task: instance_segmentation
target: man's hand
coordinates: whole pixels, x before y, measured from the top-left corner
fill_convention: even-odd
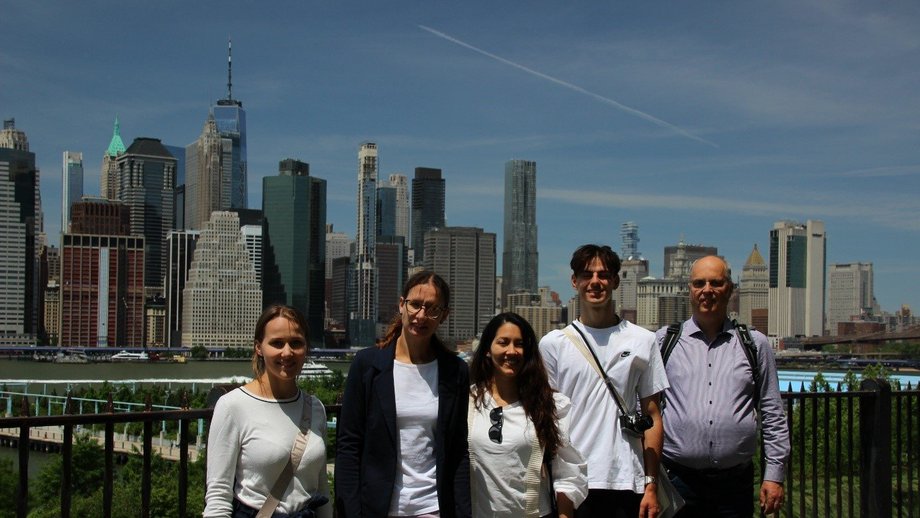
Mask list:
[[[782,484],[771,481],[763,481],[760,492],[760,504],[765,514],[771,514],[781,509],[784,502],[784,489]]]
[[[640,505],[639,514],[639,518],[657,518],[659,511],[659,505],[657,497],[657,483],[653,483],[645,486],[645,490]]]

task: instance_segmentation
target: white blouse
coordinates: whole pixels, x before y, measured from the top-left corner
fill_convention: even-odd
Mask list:
[[[475,408],[472,400],[469,444],[470,452],[473,518],[496,517],[516,517],[525,516],[527,484],[526,479],[535,441],[535,430],[532,422],[527,417],[520,401],[503,407],[502,443],[498,444],[489,439],[489,430],[492,426],[489,413],[497,406],[490,394],[485,393],[482,408]],[[582,456],[571,443],[568,438],[570,401],[567,397],[559,393],[554,393],[561,443],[552,464],[555,491],[566,495],[577,508],[587,495],[587,466]],[[540,477],[539,498],[539,513],[532,516],[545,516],[551,512],[548,482],[544,474]]]

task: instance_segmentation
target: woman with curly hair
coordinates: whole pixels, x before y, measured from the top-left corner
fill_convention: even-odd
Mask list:
[[[573,517],[575,509],[587,495],[586,465],[581,455],[569,442],[568,432],[570,401],[563,395],[552,391],[539,351],[537,338],[531,326],[522,316],[510,312],[497,315],[486,325],[470,365],[471,399],[469,410],[469,436],[473,517],[539,517],[557,514],[561,517]]]

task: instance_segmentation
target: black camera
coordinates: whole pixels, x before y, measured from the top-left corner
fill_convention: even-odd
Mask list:
[[[652,417],[644,414],[634,414],[622,415],[619,418],[621,428],[625,431],[637,436],[642,436],[646,430],[650,429],[653,425]]]

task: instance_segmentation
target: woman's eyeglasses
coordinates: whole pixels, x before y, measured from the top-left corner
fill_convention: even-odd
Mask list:
[[[427,319],[437,319],[443,314],[444,310],[441,306],[435,305],[426,305],[419,301],[415,300],[406,300],[405,304],[411,314],[414,315],[424,309],[425,313],[424,314]]]
[[[490,411],[489,418],[490,416],[491,426],[488,433],[491,441],[501,445],[502,441],[503,411],[502,407],[496,407]]]

